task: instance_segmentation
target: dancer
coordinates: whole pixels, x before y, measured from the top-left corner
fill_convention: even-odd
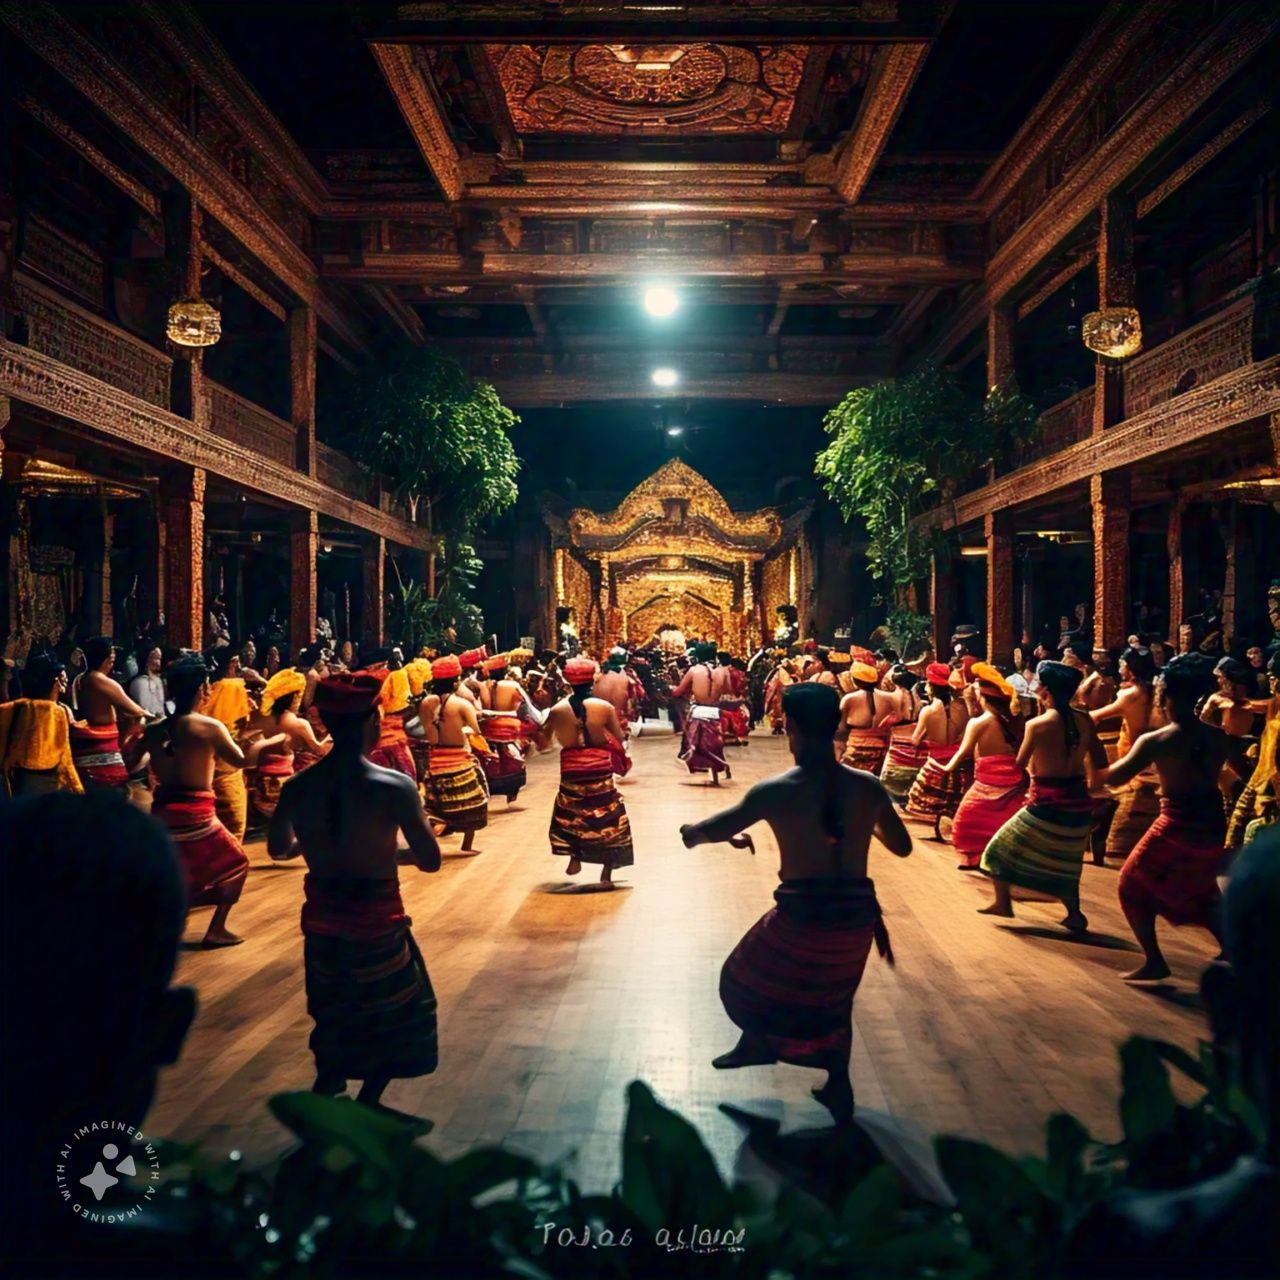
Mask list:
[[[215,909],[202,943],[206,947],[232,946],[244,941],[225,926],[230,911],[241,896],[249,864],[239,838],[225,826],[217,814],[214,787],[216,765],[222,764],[227,772],[255,766],[260,753],[283,743],[283,735],[260,739],[243,751],[222,721],[197,711],[209,693],[209,671],[199,658],[183,659],[169,668],[167,674],[174,715],[145,729],[143,739],[157,783],[151,812],[169,831],[187,875],[188,908],[213,905]]]
[[[737,1045],[712,1063],[722,1069],[782,1062],[826,1070],[828,1080],[813,1092],[839,1124],[849,1123],[855,1107],[849,1070],[852,1039],[851,1008],[874,940],[887,961],[893,962],[873,883],[867,876],[867,853],[873,833],[897,857],[911,853],[911,840],[881,783],[864,772],[850,769],[833,759],[831,742],[839,721],[839,694],[828,686],[806,683],[790,687],[783,696],[788,744],[797,767],[752,788],[738,805],[704,821],[680,828],[685,847],[728,841],[740,848],[754,848],[740,833],[759,821],[768,822],[781,851],[780,885],[775,891],[775,904],[740,941],[721,971],[720,993],[726,1012],[742,1033]]]
[[[747,699],[748,688],[745,673],[735,669],[733,656],[725,650],[717,653],[718,666],[715,674],[723,676],[723,685],[719,694],[719,709],[721,730],[725,746],[747,746],[750,727]]]
[[[475,707],[457,692],[463,670],[456,656],[448,656],[433,663],[432,693],[420,703],[420,716],[427,729],[429,749],[426,803],[428,812],[444,826],[440,834],[458,832],[463,834],[462,851],[473,850],[475,833],[488,824],[488,795],[483,771],[470,746],[470,735],[481,736]]]
[[[712,642],[698,642],[694,647],[695,661],[672,693],[673,700],[689,697],[690,705],[678,759],[685,761],[690,773],[711,772],[711,785],[718,786],[720,773],[731,779],[731,770],[724,756],[724,744],[719,707],[719,697],[726,686],[724,677],[713,668],[718,650]]]
[[[279,671],[265,683],[260,710],[249,720],[249,734],[282,735],[281,746],[259,753],[257,764],[250,776],[250,805],[262,819],[269,821],[275,810],[284,783],[302,769],[297,762],[300,757],[311,763],[325,755],[332,745],[329,739],[322,743],[316,739],[311,723],[298,714],[306,683],[304,674],[290,667]]]
[[[383,681],[379,702],[379,739],[370,754],[371,763],[395,770],[416,781],[417,768],[410,750],[405,722],[405,713],[410,701],[411,683],[398,647],[370,655],[370,665],[364,669]]]
[[[1252,676],[1247,664],[1230,657],[1224,657],[1217,661],[1215,671],[1218,690],[1206,698],[1200,715],[1206,723],[1219,727],[1232,737],[1243,738],[1256,732],[1257,713],[1252,703]],[[1239,770],[1229,764],[1223,768],[1218,782],[1224,814],[1231,815],[1243,790],[1248,769]]]
[[[953,817],[965,792],[973,780],[972,766],[967,763],[955,771],[947,772],[944,767],[956,754],[969,714],[963,698],[957,697],[951,680],[960,678],[958,673],[940,663],[930,663],[926,671],[926,679],[931,691],[931,701],[921,712],[913,739],[927,744],[927,759],[911,786],[907,798],[906,813],[934,825],[935,838],[940,839],[942,819]]]
[[[861,662],[850,665],[849,676],[854,688],[840,702],[840,721],[836,738],[837,755],[846,765],[880,776],[889,747],[891,728],[899,716],[901,705],[897,693],[879,689],[879,678],[875,667]]]
[[[1250,777],[1233,810],[1227,831],[1226,846],[1229,850],[1237,849],[1253,837],[1261,826],[1276,822],[1280,816],[1280,765],[1277,760],[1280,737],[1280,649],[1270,657],[1267,669],[1270,685],[1271,697],[1267,707],[1265,725],[1258,745],[1256,762]]]
[[[516,713],[526,706],[527,696],[523,688],[509,677],[509,655],[503,654],[486,660],[482,667],[486,678],[479,688],[484,739],[492,746],[492,752],[483,756],[482,761],[491,796],[505,796],[509,804],[514,801],[527,782],[524,748],[528,737],[524,724]]]
[[[68,687],[66,667],[51,656],[37,656],[28,661],[23,671],[24,697],[0,704],[0,793],[16,797],[59,791],[81,792],[85,789],[74,763],[70,742],[71,718],[69,709],[59,700]]]
[[[608,701],[613,706],[622,730],[621,740],[617,749],[613,750],[614,771],[617,776],[624,777],[629,773],[632,766],[632,759],[628,751],[630,728],[628,708],[633,696],[632,678],[626,673],[627,655],[625,649],[615,648],[610,652],[602,669],[596,677],[592,692],[593,696]]]
[[[1223,860],[1225,821],[1218,799],[1217,779],[1234,746],[1227,733],[1196,718],[1196,704],[1216,687],[1212,659],[1204,654],[1189,654],[1174,659],[1162,670],[1156,696],[1168,724],[1140,736],[1123,758],[1100,774],[1102,783],[1123,784],[1150,767],[1157,772],[1161,790],[1159,815],[1128,856],[1118,880],[1120,903],[1146,958],[1140,967],[1124,975],[1126,981],[1139,982],[1165,979],[1171,973],[1160,949],[1156,932],[1156,916],[1163,916],[1174,924],[1199,924],[1221,942],[1217,876]]]
[[[979,661],[972,666],[980,714],[968,722],[957,753],[943,769],[949,774],[962,767],[970,757],[976,758],[974,781],[964,793],[953,820],[951,840],[960,859],[958,870],[978,870],[984,849],[998,830],[1025,805],[1029,779],[1017,756],[1023,740],[1023,722],[1015,709],[1018,699],[1011,683],[992,665]]]
[[[373,764],[369,756],[378,739],[378,709],[385,681],[363,672],[334,675],[318,682],[314,701],[334,744],[330,754],[285,785],[271,823],[267,852],[277,860],[303,854],[307,864],[302,912],[307,1009],[315,1024],[309,1041],[317,1069],[313,1092],[334,1095],[346,1092],[348,1077],[364,1081],[358,1099],[376,1105],[390,1080],[433,1073],[438,1062],[436,998],[399,892],[398,837],[403,832],[411,861],[422,872],[437,872],[441,865],[440,849],[426,819],[416,785],[401,773]]]
[[[111,676],[116,654],[113,642],[107,637],[99,636],[85,641],[83,648],[87,668],[77,681],[77,706],[81,719],[70,726],[70,745],[76,768],[85,789],[114,791],[126,796],[128,791],[128,771],[121,749],[134,734],[136,726],[127,726],[123,741],[118,721],[120,717],[137,722],[146,721],[146,711],[133,701]]]
[[[771,724],[771,732],[773,736],[782,736],[785,731],[785,716],[782,709],[782,698],[785,691],[795,680],[784,651],[775,650],[776,666],[765,682],[764,691],[764,707]]]
[[[215,649],[212,658],[214,668],[200,713],[221,722],[234,742],[241,745],[253,710],[244,682],[236,673],[238,657],[228,644]],[[215,796],[218,819],[238,842],[242,842],[247,829],[248,813],[248,791],[243,766],[234,764],[221,755],[216,755],[212,785]]]
[[[590,695],[597,673],[595,662],[580,656],[567,660],[564,670],[571,694],[551,708],[536,740],[542,749],[557,741],[561,748],[561,780],[553,811],[549,834],[552,855],[567,856],[566,874],[578,875],[584,862],[601,865],[600,885],[613,888],[612,871],[633,864],[634,858],[629,818],[614,781],[614,763],[610,746],[620,741],[621,726],[611,702]]]
[[[1070,704],[1082,677],[1080,670],[1055,661],[1043,661],[1037,667],[1039,714],[1027,722],[1017,761],[1032,774],[1027,804],[1000,828],[985,849],[979,868],[993,879],[995,901],[979,913],[1012,918],[1011,885],[1017,885],[1061,899],[1068,911],[1062,923],[1071,932],[1084,932],[1089,924],[1078,903],[1083,856],[1092,826],[1093,802],[1086,779],[1086,771],[1106,768],[1106,757],[1088,714]]]

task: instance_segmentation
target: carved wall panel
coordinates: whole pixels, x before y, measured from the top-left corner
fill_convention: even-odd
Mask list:
[[[248,400],[213,382],[206,380],[210,402],[210,429],[217,435],[260,453],[292,469],[296,464],[294,427]]]
[[[103,309],[105,293],[105,269],[102,259],[93,249],[68,235],[36,213],[28,210],[23,220],[22,244],[18,259],[23,266],[99,312]]]
[[[784,132],[789,125],[804,68],[805,46],[793,45],[750,47],[713,44],[616,45],[590,44],[575,46],[488,46],[514,126],[522,133],[546,132],[606,136],[634,133],[659,133]]]
[[[780,605],[798,603],[792,596],[791,566],[792,557],[789,551],[766,561],[763,566],[762,579],[763,611],[767,626],[771,633],[777,624],[776,610]]]

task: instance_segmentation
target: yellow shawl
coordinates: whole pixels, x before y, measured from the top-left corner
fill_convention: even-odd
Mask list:
[[[0,771],[7,777],[12,768],[20,768],[35,771],[57,769],[59,789],[81,793],[83,787],[73,762],[69,743],[69,718],[61,704],[48,700],[23,698],[0,705]]]

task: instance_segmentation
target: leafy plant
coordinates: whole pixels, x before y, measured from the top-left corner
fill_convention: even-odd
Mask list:
[[[474,592],[483,564],[470,543],[459,537],[448,540],[436,562],[436,595],[432,597],[423,583],[401,578],[399,567],[395,566],[396,581],[389,618],[390,631],[405,648],[406,655],[416,653],[424,646],[443,651],[474,646],[482,642],[485,631],[483,613],[474,602]]]
[[[883,625],[890,645],[904,661],[920,652],[932,642],[932,632],[933,620],[931,616],[908,610],[894,610],[888,614]]]
[[[1016,393],[996,389],[980,404],[974,402],[954,374],[934,366],[925,366],[899,380],[856,389],[826,415],[824,426],[832,442],[816,456],[815,471],[847,520],[860,515],[869,531],[868,559],[873,574],[892,586],[905,586],[927,575],[932,540],[917,522],[942,489],[955,486],[978,466],[999,459],[1010,447],[1026,438],[1035,424],[1031,403]]]

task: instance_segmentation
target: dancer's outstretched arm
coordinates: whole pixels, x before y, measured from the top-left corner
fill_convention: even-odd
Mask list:
[[[732,837],[765,818],[768,806],[767,802],[770,784],[766,782],[758,784],[750,789],[739,803],[700,823],[686,824],[681,827],[681,835],[685,846],[691,848],[699,844],[716,843],[730,841]]]

